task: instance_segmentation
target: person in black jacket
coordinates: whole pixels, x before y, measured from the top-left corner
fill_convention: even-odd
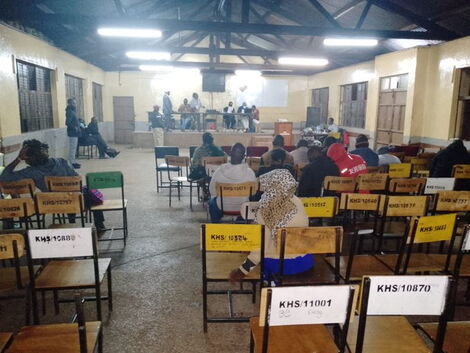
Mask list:
[[[112,158],[116,157],[120,152],[115,150],[108,147],[107,144],[100,134],[96,117],[92,117],[90,122],[86,128],[86,134],[91,140],[91,141],[95,142],[98,148],[99,152],[100,159],[105,159],[107,155]]]
[[[430,170],[430,177],[452,177],[452,172],[453,166],[459,164],[470,164],[470,155],[464,144],[462,140],[456,140],[444,149],[437,153],[437,154],[433,159]],[[456,184],[454,190],[470,190],[470,182],[467,180],[459,180]]]
[[[80,125],[79,120],[76,114],[76,103],[74,98],[69,98],[67,101],[66,113],[66,117],[67,135],[69,138],[69,157],[68,159],[71,165],[76,169],[80,168],[80,164],[76,163],[76,155],[78,143],[78,139],[80,136]]]
[[[309,164],[303,168],[301,178],[299,183],[298,192],[298,197],[318,197],[322,196],[321,194],[323,182],[326,176],[339,176],[339,172],[338,168],[334,162],[322,152],[322,147],[318,146],[312,146],[308,152]],[[323,196],[330,196],[327,191]]]

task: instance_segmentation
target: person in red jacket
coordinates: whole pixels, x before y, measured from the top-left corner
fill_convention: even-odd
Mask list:
[[[343,145],[339,143],[335,143],[330,146],[327,152],[327,156],[333,160],[337,166],[339,170],[341,177],[355,177],[361,174],[367,173],[367,166],[363,158],[358,155],[348,154]]]

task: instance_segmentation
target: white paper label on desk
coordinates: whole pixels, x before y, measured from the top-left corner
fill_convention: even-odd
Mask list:
[[[63,229],[42,229],[30,230],[28,233],[31,255],[32,259],[55,258],[79,257],[84,256],[93,256],[93,247],[92,232],[91,228],[65,228]]]
[[[424,192],[426,194],[435,194],[440,191],[450,191],[454,190],[455,178],[427,178],[427,180]]]
[[[470,251],[470,229],[469,227],[465,235],[464,243],[462,249],[464,251]]]
[[[368,305],[367,315],[441,315],[444,308],[447,291],[448,281],[448,276],[370,276],[371,282]]]
[[[343,323],[346,317],[350,290],[350,286],[342,285],[344,286],[321,286],[299,287],[286,287],[272,288],[272,297],[269,323],[271,326],[294,325],[337,323]]]

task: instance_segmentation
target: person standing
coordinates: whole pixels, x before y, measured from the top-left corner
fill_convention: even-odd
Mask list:
[[[164,124],[163,117],[159,110],[161,108],[157,105],[155,105],[153,110],[150,114],[150,120],[154,141],[154,146],[163,146],[164,144]]]
[[[190,104],[193,114],[194,114],[193,117],[197,124],[197,128],[199,132],[200,130],[200,112],[201,108],[205,108],[204,107],[201,102],[197,93],[194,92],[192,95],[192,98],[189,104]]]
[[[181,127],[182,131],[185,131],[185,129],[190,128],[192,124],[192,114],[191,116],[192,109],[190,105],[189,103],[188,105],[188,99],[185,98],[180,106],[178,110],[179,113],[181,113]]]
[[[235,108],[233,107],[233,103],[231,100],[228,104],[228,106],[224,107],[223,112],[226,113],[223,117],[225,125],[227,129],[234,129],[235,127],[235,123],[236,123],[234,114],[235,112]]]
[[[163,93],[165,93],[163,97],[163,106],[164,128],[167,132],[170,128],[170,126],[173,110],[173,108],[172,103],[170,97],[170,91],[166,91]]]
[[[76,162],[76,155],[78,144],[78,139],[80,136],[80,123],[78,118],[76,114],[76,102],[74,98],[69,98],[67,101],[66,113],[66,117],[67,135],[69,139],[69,150],[68,159],[71,165],[76,169],[80,168],[82,166]]]
[[[251,110],[250,129],[251,132],[259,132],[259,111],[255,105],[252,105]]]
[[[241,106],[238,108],[237,113],[242,114],[246,114],[244,115],[239,116],[239,121],[240,121],[243,128],[244,132],[248,132],[249,126],[249,118],[248,113],[249,115],[249,110],[246,102],[243,102]]]

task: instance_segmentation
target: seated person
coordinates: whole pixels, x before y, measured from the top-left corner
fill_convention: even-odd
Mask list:
[[[323,153],[326,155],[327,152],[329,147],[333,144],[336,143],[338,143],[338,140],[331,136],[327,136],[323,141]]]
[[[350,152],[352,154],[361,156],[369,167],[377,167],[379,164],[379,159],[378,154],[371,149],[369,147],[368,136],[361,134],[357,136],[355,144],[356,149]]]
[[[323,182],[326,176],[339,176],[339,171],[337,165],[328,157],[322,152],[322,147],[316,146],[312,146],[308,151],[309,164],[303,168],[298,190],[298,197],[318,197],[322,196],[322,190]],[[334,192],[325,191],[323,196],[335,196]]]
[[[308,155],[308,143],[306,140],[302,139],[300,140],[299,140],[297,144],[297,148],[294,151],[290,152],[294,160],[294,165],[301,163],[307,163],[309,162]]]
[[[390,147],[388,146],[384,146],[378,149],[379,167],[382,166],[386,166],[392,164],[400,164],[401,160],[396,156],[392,154],[389,153],[393,151],[394,150]]]
[[[270,172],[277,169],[284,169],[288,170],[293,177],[295,175],[295,171],[291,165],[285,163],[288,153],[282,149],[273,149],[270,154],[270,166],[261,166],[257,173],[258,177],[262,175]]]
[[[48,145],[34,139],[23,141],[23,146],[19,153],[18,157],[6,167],[0,177],[0,182],[11,182],[29,178],[33,180],[37,188],[44,192],[48,191],[44,178],[47,176],[76,176],[78,175],[65,159],[61,158],[50,158],[48,154]],[[102,211],[95,211],[93,216],[96,228],[99,232],[105,229],[104,222],[104,217]],[[17,171],[13,171],[22,160],[29,166]]]
[[[337,133],[339,130],[338,126],[334,123],[334,119],[331,117],[328,118],[327,130],[332,133]]]
[[[291,154],[284,150],[284,139],[282,135],[276,135],[273,140],[273,146],[272,150],[267,152],[262,155],[261,160],[261,165],[270,166],[271,164],[271,153],[277,150],[281,150],[285,151],[286,155],[285,159],[285,163],[293,167],[294,165],[294,160]]]
[[[327,154],[328,157],[332,159],[337,166],[339,170],[341,177],[355,177],[359,175],[367,173],[367,166],[365,162],[361,156],[356,155],[347,153],[343,145],[339,143],[335,143],[329,147]]]
[[[309,221],[301,201],[295,194],[297,183],[293,176],[285,170],[275,170],[260,177],[260,188],[264,191],[256,211],[255,221],[259,224],[265,225],[265,248],[264,271],[267,276],[265,279],[269,278],[271,274],[276,274],[279,270],[279,261],[276,249],[276,232],[279,228],[288,227],[308,227]],[[301,273],[313,268],[313,256],[310,254],[293,257],[286,256],[284,264],[284,274],[288,275]],[[234,269],[230,275],[231,281],[240,281],[260,263],[260,250],[250,252],[245,262],[238,269]]]
[[[214,173],[211,178],[209,189],[211,196],[213,197],[209,203],[209,212],[212,223],[218,223],[223,216],[221,209],[221,203],[220,198],[216,197],[217,193],[216,187],[217,183],[226,183],[237,184],[256,181],[256,176],[252,169],[250,169],[247,163],[243,163],[245,156],[245,148],[241,143],[237,143],[232,146],[231,153],[230,163],[226,163],[220,166]],[[224,211],[235,212],[239,212],[242,204],[248,200],[248,197],[223,197],[224,205]]]
[[[97,145],[99,153],[99,157],[102,159],[108,158],[106,156],[113,158],[117,156],[120,152],[113,149],[109,148],[107,144],[102,137],[99,131],[98,122],[96,118],[92,117],[90,122],[86,128],[85,131],[88,141],[95,142],[93,143]]]
[[[214,144],[214,140],[212,134],[206,131],[202,136],[203,144],[195,150],[191,164],[190,173],[189,178],[193,180],[200,179],[206,177],[206,173],[203,164],[202,159],[205,157],[210,157],[225,156],[224,151],[219,147]]]

